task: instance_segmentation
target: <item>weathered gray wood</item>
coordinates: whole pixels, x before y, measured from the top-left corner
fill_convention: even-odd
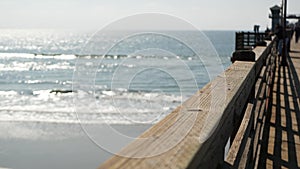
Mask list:
[[[194,168],[216,168],[222,165],[224,159],[223,155],[225,146],[229,137],[234,129],[233,122],[234,114],[243,115],[243,110],[248,101],[249,96],[255,83],[257,77],[267,55],[265,51],[270,49],[267,47],[260,47],[255,51],[257,62],[245,62],[237,61],[233,64],[215,79],[204,87],[161,121],[149,129],[133,142],[124,148],[117,154],[100,166],[100,168]],[[245,124],[249,122],[245,121],[242,126],[249,128]]]
[[[226,167],[229,168],[239,168],[242,166],[247,165],[244,163],[247,163],[250,157],[248,156],[253,153],[252,152],[250,152],[254,150],[249,150],[250,144],[252,147],[254,146],[249,143],[250,138],[250,131],[257,122],[257,117],[260,113],[261,107],[260,108],[262,100],[263,101],[265,93],[266,87],[265,79],[267,75],[266,66],[262,66],[260,74],[255,85],[255,96],[254,96],[256,99],[255,106],[252,106],[252,104],[248,104],[243,120],[239,129],[238,133],[234,139],[233,143],[229,150],[229,152],[226,158],[225,163]],[[247,156],[247,159],[243,159],[242,156]],[[244,147],[249,146],[248,149]],[[239,160],[248,160],[246,161],[241,161]],[[251,117],[251,120],[249,120],[249,117]],[[251,112],[250,110],[251,107]]]
[[[250,125],[253,121],[252,111],[253,105],[254,104],[248,104],[247,108],[244,115],[242,122],[232,144],[230,148],[227,156],[225,160],[225,162],[229,167],[230,168],[236,168],[238,167],[242,156],[245,149],[246,144],[249,136],[252,125]]]
[[[245,119],[243,119],[243,120],[239,129],[238,127],[239,125],[239,121],[237,126],[235,123],[235,127],[241,131],[241,132],[236,133],[238,134],[233,133],[232,137],[235,138],[230,149],[227,157],[225,161],[225,164],[230,168],[235,168],[239,165],[239,161],[244,150],[243,150],[247,140],[245,138],[249,137],[249,132],[244,132],[247,131],[245,130],[250,131],[251,127],[250,125],[248,129],[248,119],[245,127],[243,123]],[[264,68],[263,70],[263,65],[264,65],[269,54],[268,52],[272,50],[271,49],[272,42],[269,41],[267,42],[269,46],[265,47],[257,47],[252,51],[237,51],[233,54],[232,61],[239,60],[246,61],[244,60],[255,61],[256,59],[255,69],[256,75],[259,75],[265,77],[267,73],[266,73]],[[252,95],[253,98],[258,95],[260,91],[261,79],[257,80],[255,88]],[[239,114],[237,114],[235,118],[235,119],[239,118]],[[244,118],[248,116],[245,115]],[[247,109],[246,112],[247,114]],[[254,126],[254,121],[253,124]]]
[[[264,125],[265,125],[266,115],[265,113],[267,110],[266,106],[268,105],[270,94],[270,88],[273,82],[272,82],[274,74],[275,68],[275,61],[274,63],[275,58],[273,56],[269,56],[267,60],[266,69],[266,73],[263,77],[263,82],[261,85],[261,91],[259,95],[258,96],[256,103],[255,117],[255,121],[254,122],[255,126],[254,130],[255,130],[253,142],[252,141],[253,147],[253,154],[251,167],[256,168],[257,168],[258,163],[261,149],[261,146],[260,141],[262,140]]]
[[[125,157],[115,156],[103,164],[100,168],[134,168],[157,168],[158,166],[161,168],[191,168],[204,167],[216,168],[219,160],[221,164],[222,156],[216,159],[216,154],[222,154],[226,143],[233,128],[232,124],[233,116],[233,112],[240,112],[247,101],[247,97],[243,97],[250,93],[251,87],[255,83],[254,63],[248,62],[236,62],[225,71],[223,75],[218,77],[189,99],[176,111],[172,113],[140,137],[145,138],[153,138],[142,141],[138,140],[123,149],[121,153],[129,157]],[[155,154],[155,151],[159,152],[164,146],[164,144],[171,144],[176,143],[174,147],[163,153],[152,157],[144,158],[130,158],[133,157],[147,157],[147,155]],[[193,122],[194,119],[195,121],[189,133],[181,133],[181,130]],[[190,108],[198,108],[200,111],[189,113],[184,111]],[[183,136],[180,134],[188,134],[180,141],[176,138]],[[167,119],[175,118],[176,115],[176,121]],[[200,143],[199,139],[205,141]],[[215,163],[211,163],[215,158]]]
[[[256,47],[253,51],[255,53],[256,59],[255,57],[256,63],[256,68],[255,73],[256,71],[256,76],[258,76],[261,71],[261,69],[269,55],[272,47],[274,43],[274,41],[265,41],[267,42],[267,46],[265,47],[260,46]]]
[[[299,115],[299,95],[296,91],[299,85],[294,85],[299,83],[299,69],[300,57],[299,52],[294,51],[300,51],[300,48],[293,48],[295,42],[291,40],[292,51],[288,60],[288,66],[272,66],[269,70],[269,74],[271,78],[267,79],[268,84],[267,89],[269,97],[268,98],[268,108],[266,112],[267,115],[263,117],[262,125],[265,125],[264,129],[263,136],[258,139],[262,140],[258,146],[257,157],[253,168],[300,168],[300,148],[299,119],[297,115]],[[279,63],[281,62],[273,58],[270,59],[270,63]],[[276,68],[274,73],[274,68]]]
[[[251,138],[248,138],[243,152],[238,168],[240,169],[244,169],[248,167],[249,167],[250,161],[248,160],[251,160],[251,145],[252,147],[251,142]]]

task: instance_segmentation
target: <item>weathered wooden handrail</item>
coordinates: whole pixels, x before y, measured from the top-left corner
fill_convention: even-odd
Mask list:
[[[269,95],[270,95],[269,90],[273,82],[272,82],[274,75],[275,68],[276,50],[276,45],[274,42],[270,44],[270,48],[265,52],[269,54],[266,58],[259,58],[264,60],[265,59],[264,64],[259,72],[259,75],[255,84],[255,95],[253,101],[247,105],[247,107],[239,129],[230,149],[229,150],[228,155],[225,160],[225,168],[257,168],[258,157],[260,150],[259,140],[261,140],[264,121],[265,119],[265,114],[267,111],[267,103]],[[262,67],[259,64],[258,67]]]
[[[127,146],[116,155],[101,165],[100,168],[204,168],[213,168],[224,167],[235,168],[242,165],[249,166],[255,159],[255,154],[257,153],[256,134],[254,138],[255,128],[260,128],[258,120],[261,116],[256,109],[264,105],[255,100],[253,103],[253,97],[258,98],[262,97],[266,98],[268,80],[270,80],[268,72],[272,66],[266,66],[266,62],[270,61],[272,48],[275,40],[267,42],[267,46],[263,47],[256,47],[253,51],[255,54],[255,62],[247,61],[236,61],[226,70],[162,120],[148,130],[133,142]],[[224,153],[225,147],[230,137],[233,141],[228,154],[224,163]],[[245,152],[246,148],[250,151]]]

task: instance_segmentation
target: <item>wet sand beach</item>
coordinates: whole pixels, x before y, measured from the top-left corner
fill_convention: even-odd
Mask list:
[[[21,122],[0,122],[0,128],[1,132],[0,137],[0,163],[2,168],[25,169],[45,169],[60,168],[69,169],[96,168],[113,154],[102,149],[89,138],[83,131],[79,124],[69,124],[47,123]],[[146,125],[114,125],[112,127],[129,136],[137,136],[150,126]],[[106,138],[115,144],[119,144],[118,140]],[[94,125],[95,129],[103,128],[98,125]],[[101,137],[109,137],[106,133]],[[98,135],[104,134],[101,130]]]

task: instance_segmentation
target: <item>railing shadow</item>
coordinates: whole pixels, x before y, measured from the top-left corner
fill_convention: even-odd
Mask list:
[[[273,165],[273,168],[280,168],[284,167],[289,168],[299,168],[298,164],[300,159],[297,159],[297,151],[296,147],[295,138],[298,139],[300,135],[299,131],[300,129],[300,112],[298,103],[299,95],[299,89],[296,89],[296,86],[299,86],[299,79],[297,73],[293,64],[289,56],[289,67],[278,66],[274,81],[274,86],[271,92],[272,94],[268,107],[268,111],[266,115],[266,121],[262,139],[261,144],[260,160],[259,161],[258,168],[269,168]]]
[[[292,76],[294,80],[294,85],[297,87],[294,87],[297,93],[298,99],[300,98],[299,95],[300,97],[300,83],[298,75],[296,71],[296,68],[293,62],[292,61],[291,57],[287,57],[290,69],[291,75]],[[294,50],[294,53],[300,53],[300,51],[298,50]],[[300,57],[293,57],[293,59],[300,59]]]
[[[300,51],[296,50],[291,50],[290,53],[300,53]]]

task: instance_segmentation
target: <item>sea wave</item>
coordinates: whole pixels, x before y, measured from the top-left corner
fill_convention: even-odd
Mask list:
[[[182,100],[180,96],[158,93],[150,93],[138,91],[129,91],[125,89],[109,90],[104,90],[95,92],[91,91],[74,91],[63,89],[55,89],[51,90],[40,90],[29,92],[29,95],[25,95],[19,92],[11,91],[0,91],[0,113],[0,121],[15,121],[61,123],[75,123],[100,124],[104,123],[109,124],[151,124],[156,122],[178,106]]]
[[[35,59],[47,59],[66,60],[73,60],[79,58],[91,59],[100,58],[111,59],[115,60],[118,59],[133,58],[137,59],[148,58],[159,58],[163,60],[168,60],[171,58],[186,60],[191,60],[195,59],[195,56],[185,55],[179,56],[169,56],[161,55],[163,56],[155,55],[144,55],[136,54],[138,55],[124,54],[83,54],[77,53],[73,54],[55,53],[7,53],[3,52],[5,53],[0,53],[0,59],[20,58]]]
[[[64,69],[62,70],[69,69],[74,69],[74,64],[71,63],[66,61],[60,62],[41,62],[31,61],[14,60],[12,61],[7,61],[3,63],[0,63],[0,71],[19,71],[17,72],[24,71],[40,71],[59,70]]]
[[[0,59],[16,58],[20,58],[37,59],[54,59],[65,60],[69,60],[76,59],[76,55],[69,54],[71,55],[65,54],[45,54],[23,53],[0,53]]]

